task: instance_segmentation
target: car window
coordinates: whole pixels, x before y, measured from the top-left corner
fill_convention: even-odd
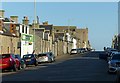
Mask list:
[[[76,51],[78,49],[73,49],[70,51]]]
[[[21,59],[20,55],[15,55],[16,58]]]
[[[52,56],[52,53],[50,53],[50,56]]]
[[[9,58],[10,56],[10,54],[2,54],[2,56],[0,56],[0,58]]]
[[[35,56],[31,54],[30,54],[28,55],[23,55],[23,58],[30,58]]]
[[[47,56],[47,54],[38,54],[38,57]]]
[[[12,54],[12,56],[11,54],[12,58],[15,58],[15,55]]]

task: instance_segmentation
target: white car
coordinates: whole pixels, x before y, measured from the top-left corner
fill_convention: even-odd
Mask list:
[[[46,53],[42,53],[37,55],[38,59],[37,58],[38,63],[45,62],[51,62],[55,61],[55,57],[53,53],[52,52],[48,52]]]
[[[78,50],[76,49],[71,49],[70,55],[71,54],[77,54],[78,52]]]

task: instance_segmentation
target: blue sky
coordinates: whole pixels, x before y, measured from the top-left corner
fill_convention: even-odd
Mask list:
[[[92,46],[94,48],[98,50],[104,49],[102,48],[105,46],[111,46],[112,37],[116,34],[117,34],[118,30],[118,7],[117,2],[37,2],[36,6],[37,8],[37,16],[39,16],[40,22],[47,21],[49,21],[50,24],[57,25],[68,25],[68,19],[70,25],[74,25],[78,27],[79,28],[83,28],[88,27],[89,31],[89,39]],[[16,15],[19,16],[19,21],[20,23],[23,17],[24,16],[28,16],[31,23],[33,21],[34,17],[34,3],[30,2],[9,2],[5,2],[3,3],[2,4],[2,9],[6,10],[5,11],[5,16],[8,17],[12,15]]]

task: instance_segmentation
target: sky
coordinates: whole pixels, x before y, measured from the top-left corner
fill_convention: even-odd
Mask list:
[[[114,35],[118,33],[118,3],[116,2],[37,2],[36,5],[36,15],[39,16],[40,22],[48,21],[50,23],[48,24],[59,25],[63,25],[67,26],[70,25],[77,26],[77,28],[85,28],[87,27],[89,31],[88,30],[88,34],[89,40],[93,48],[94,48],[97,50],[102,50],[104,46],[105,47],[110,47],[112,43],[112,39]],[[34,3],[32,2],[3,2],[2,5],[2,9],[6,10],[5,11],[5,15],[6,17],[10,17],[11,15],[15,15],[19,16],[19,21],[21,24],[23,17],[24,16],[28,16],[30,23],[32,23],[34,19]]]

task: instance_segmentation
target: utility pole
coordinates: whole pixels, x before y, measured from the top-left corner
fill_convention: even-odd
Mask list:
[[[35,30],[36,18],[36,0],[34,0],[34,22],[33,20],[34,26],[34,41],[33,50],[34,48],[33,52],[34,54],[35,50]]]
[[[69,53],[69,41],[67,37],[67,53]],[[67,32],[69,36],[69,28],[71,27],[69,26],[70,20],[68,19],[68,28],[67,29],[68,31]],[[68,37],[68,36],[67,36]]]

